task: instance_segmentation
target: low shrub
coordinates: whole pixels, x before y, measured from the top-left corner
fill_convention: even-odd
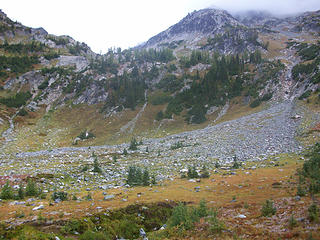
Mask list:
[[[106,237],[103,233],[99,232],[96,232],[90,231],[89,230],[87,231],[81,235],[79,239],[82,240],[107,240],[111,238],[106,238]]]
[[[61,191],[59,192],[54,192],[52,195],[52,200],[54,200],[54,201],[58,199],[61,199],[59,200],[64,201],[68,199],[68,193],[66,192]]]
[[[309,97],[311,95],[312,91],[311,90],[307,90],[307,91],[300,95],[298,99],[301,100],[302,100]]]
[[[19,116],[24,116],[28,115],[28,113],[23,107],[18,113]]]
[[[12,107],[17,108],[22,106],[26,104],[27,100],[31,98],[31,96],[32,96],[30,92],[21,92],[11,97],[5,98],[0,98],[0,102],[8,107]]]
[[[250,105],[251,109],[252,108],[258,107],[261,103],[261,100],[259,99],[257,99],[253,101]]]
[[[269,217],[275,214],[276,213],[276,209],[273,205],[273,202],[270,200],[266,200],[266,201],[263,205],[261,211],[261,215],[267,217]]]
[[[7,181],[5,185],[2,187],[1,191],[0,198],[5,200],[10,199],[12,199],[14,195],[13,196],[13,191],[9,183],[9,181]]]
[[[96,136],[91,132],[86,130],[85,130],[81,132],[77,137],[81,139],[82,140],[93,138]]]
[[[288,226],[289,224],[289,228],[293,228],[297,226],[298,224],[297,220],[295,219],[293,215],[289,218]]]
[[[313,203],[308,209],[308,218],[310,221],[311,222],[318,222],[319,220],[319,209],[315,203]]]

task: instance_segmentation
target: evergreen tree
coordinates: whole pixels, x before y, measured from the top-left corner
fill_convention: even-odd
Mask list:
[[[37,188],[36,184],[33,180],[29,179],[26,187],[25,194],[27,196],[37,196],[39,194],[39,190]]]
[[[136,167],[134,166],[129,166],[128,174],[127,179],[127,184],[131,186],[135,185],[134,184],[135,179]]]
[[[201,171],[201,176],[199,177],[204,178],[209,178],[210,175],[205,165],[204,165]]]
[[[188,168],[187,176],[189,179],[193,178],[192,171],[192,169],[190,165]]]
[[[152,175],[151,179],[151,183],[152,185],[156,185],[156,179],[154,175]]]
[[[149,172],[146,168],[143,173],[142,181],[144,186],[146,186],[150,185],[150,179]]]
[[[2,188],[0,196],[1,199],[11,199],[13,198],[13,194],[12,189],[9,183],[9,181],[7,181],[5,185]]]
[[[189,166],[188,168],[187,177],[190,179],[195,178],[199,178],[199,176],[196,170],[196,168],[194,165],[193,167]]]
[[[138,143],[136,139],[134,138],[133,137],[130,143],[129,150],[134,150],[132,151],[137,150]]]
[[[192,174],[193,178],[199,178],[199,176],[196,170],[196,168],[194,165],[192,169]]]
[[[136,168],[135,181],[135,185],[138,186],[143,185],[143,174],[141,168],[137,167]]]
[[[233,164],[232,168],[237,169],[242,165],[237,161],[237,157],[236,154],[233,158]]]
[[[18,196],[19,199],[24,199],[24,195],[25,195],[22,184],[19,185]]]
[[[93,172],[101,173],[102,171],[99,165],[97,157],[96,156],[94,160],[94,164],[93,167],[94,165]]]
[[[123,152],[123,156],[124,154],[126,156],[128,153],[126,149],[127,148],[124,148]]]

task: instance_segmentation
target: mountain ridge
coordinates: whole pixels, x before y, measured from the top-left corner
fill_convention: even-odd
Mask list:
[[[300,34],[290,29],[303,23],[313,32],[318,12],[306,13],[301,17],[283,21],[274,20],[275,24],[267,27],[252,20],[255,27],[246,26],[224,10],[204,9],[189,14],[176,24],[153,38],[154,49],[147,45],[131,49],[111,49],[104,55],[95,54],[86,45],[64,36],[56,36],[48,34],[43,30],[30,30],[19,23],[15,23],[3,16],[2,31],[0,35],[2,54],[8,61],[12,61],[10,55],[27,57],[32,55],[39,62],[31,63],[14,74],[10,68],[10,64],[2,70],[2,90],[3,102],[8,102],[15,92],[29,91],[31,96],[22,107],[28,112],[40,113],[41,108],[45,105],[46,113],[83,104],[92,106],[107,119],[113,117],[125,115],[144,105],[148,101],[147,111],[152,111],[151,119],[155,119],[155,123],[148,122],[150,129],[158,124],[160,129],[163,123],[174,124],[179,119],[186,122],[187,124],[206,121],[216,114],[210,115],[213,108],[216,112],[235,97],[242,98],[241,102],[258,105],[269,99],[278,100],[298,97],[306,91],[315,91],[317,84],[310,83],[310,79],[316,77],[316,68],[299,84],[298,78],[293,80],[290,76],[294,66],[301,61],[294,44],[286,49],[286,41],[294,43],[290,38]],[[80,126],[71,135],[74,140],[82,130]],[[302,48],[317,48],[316,40],[314,44],[309,43]],[[269,16],[262,16],[259,21],[269,21]],[[27,117],[17,116],[22,121],[32,121]],[[281,50],[273,50],[278,43],[282,44]],[[131,119],[118,128],[121,136],[130,133],[123,133],[119,130]],[[2,125],[4,130],[9,126],[8,122]],[[288,40],[277,40],[279,35]],[[4,111],[20,111],[11,108]],[[3,118],[7,119],[9,115],[3,114]],[[144,95],[148,89],[147,99]],[[178,34],[182,39],[174,37]],[[310,39],[316,37],[311,34]]]

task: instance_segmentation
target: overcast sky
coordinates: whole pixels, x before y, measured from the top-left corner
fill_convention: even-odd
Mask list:
[[[42,27],[52,34],[59,35],[68,35],[79,41],[87,43],[95,52],[106,52],[109,47],[120,47],[125,48],[132,47],[147,40],[151,37],[166,29],[180,20],[190,12],[207,7],[216,7],[232,11],[257,10],[267,10],[279,14],[291,14],[306,11],[314,11],[320,9],[320,0],[89,0],[57,0],[53,1],[43,0],[1,0],[0,7],[11,19],[18,21],[27,26],[34,27]]]

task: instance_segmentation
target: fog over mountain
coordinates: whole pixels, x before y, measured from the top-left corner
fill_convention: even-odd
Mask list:
[[[211,7],[224,9],[232,13],[250,10],[261,10],[271,12],[275,14],[294,14],[307,11],[315,11],[320,9],[320,2],[316,0],[285,0],[279,1],[271,0],[267,1],[245,0],[240,1],[230,0],[182,0],[172,1],[166,0],[160,1],[140,0],[98,1],[100,0],[84,1],[77,1],[73,0],[67,1],[58,0],[53,4],[48,5],[39,0],[22,1],[16,0],[2,0],[0,7],[10,18],[31,27],[42,27],[52,34],[59,35],[69,35],[79,41],[84,42],[90,46],[95,52],[105,52],[111,47],[120,47],[124,48],[133,47],[171,26],[187,15],[195,10]]]
[[[294,0],[270,0],[266,1],[244,0],[238,1],[230,0],[219,0],[215,1],[211,1],[212,3],[211,7],[215,8],[216,7],[224,9],[232,13],[235,13],[255,10],[258,11],[266,11],[276,15],[291,15],[300,13],[308,11],[315,11],[320,9],[320,2],[316,0],[308,0],[304,1]]]

